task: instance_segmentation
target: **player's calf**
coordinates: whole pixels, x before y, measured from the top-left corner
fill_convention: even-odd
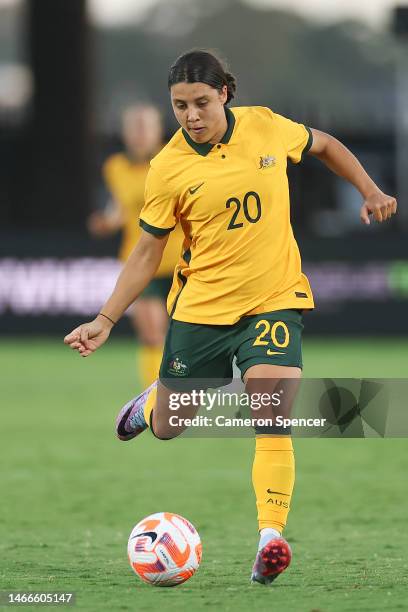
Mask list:
[[[156,380],[151,386],[142,393],[128,402],[121,410],[116,420],[116,433],[119,440],[126,441],[132,439],[150,427],[155,437],[162,440],[168,440],[177,437],[187,429],[191,420],[197,412],[198,406],[190,405],[186,406],[186,397],[183,397],[183,403],[176,408],[170,400],[172,396],[177,396],[181,394],[171,391]],[[186,392],[183,396],[189,395]]]

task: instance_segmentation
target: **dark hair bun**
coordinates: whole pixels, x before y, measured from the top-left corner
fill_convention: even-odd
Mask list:
[[[225,75],[227,87],[227,93],[228,95],[227,102],[228,104],[232,98],[233,100],[236,91],[237,85],[235,77],[230,73],[225,71]]]

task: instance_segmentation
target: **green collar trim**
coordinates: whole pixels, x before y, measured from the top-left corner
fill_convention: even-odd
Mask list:
[[[182,129],[183,136],[187,142],[196,152],[202,156],[206,156],[212,149],[214,145],[210,143],[196,143],[189,135],[186,130]],[[233,113],[229,108],[225,107],[225,113],[227,121],[227,129],[223,137],[220,142],[223,144],[227,144],[230,140],[234,129],[235,123],[235,117]]]

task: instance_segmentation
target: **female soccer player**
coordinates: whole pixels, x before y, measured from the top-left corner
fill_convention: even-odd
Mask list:
[[[138,241],[141,232],[138,221],[144,201],[144,190],[150,159],[156,155],[163,145],[163,132],[161,116],[157,108],[149,104],[136,104],[126,108],[122,115],[122,134],[125,150],[111,155],[105,162],[103,168],[103,177],[110,196],[110,201],[104,210],[92,213],[88,220],[88,229],[94,236],[103,238],[122,229],[122,238],[119,255],[120,261],[125,262]],[[150,385],[158,376],[165,337],[168,325],[168,315],[166,309],[166,301],[172,282],[173,273],[179,259],[183,240],[182,228],[172,233],[166,246],[160,266],[152,280],[132,307],[130,314],[132,324],[141,344],[139,355],[138,368],[144,387]]]
[[[106,341],[114,324],[152,278],[160,262],[169,234],[179,222],[185,235],[183,259],[177,267],[168,301],[170,320],[158,381],[123,407],[117,419],[116,431],[120,440],[130,440],[150,426],[157,438],[174,438],[182,429],[169,426],[169,396],[179,382],[191,379],[230,379],[233,356],[247,386],[252,388],[255,381],[271,380],[270,390],[281,379],[300,379],[302,363],[301,354],[302,310],[313,308],[313,297],[307,278],[302,274],[299,251],[290,226],[287,159],[298,164],[306,152],[317,157],[334,172],[352,183],[362,195],[361,221],[369,225],[371,214],[379,222],[387,221],[396,211],[396,201],[379,189],[349,150],[333,137],[289,120],[263,107],[227,107],[236,90],[236,82],[214,55],[205,51],[192,51],[179,57],[170,70],[168,82],[173,110],[181,127],[151,163],[140,221],[142,236],[123,269],[112,294],[94,321],[80,325],[64,341],[86,358]],[[281,535],[287,519],[294,482],[294,460],[291,438],[274,429],[256,430],[253,483],[257,502],[260,540],[251,580],[270,584],[290,563],[290,547]]]

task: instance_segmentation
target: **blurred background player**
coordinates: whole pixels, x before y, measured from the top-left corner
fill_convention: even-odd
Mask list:
[[[122,239],[118,258],[124,262],[128,258],[140,236],[139,215],[144,202],[144,188],[150,160],[154,157],[163,145],[163,129],[161,115],[157,108],[149,104],[136,104],[126,108],[122,115],[122,135],[124,151],[112,155],[104,162],[103,175],[104,182],[111,197],[102,211],[93,211],[88,220],[88,228],[92,235],[102,238],[122,230]],[[166,299],[172,283],[173,272],[180,255],[183,237],[181,230],[176,228],[171,234],[161,263],[155,277],[142,294],[132,306],[130,312],[131,321],[141,345],[139,353],[139,373],[143,385],[149,385],[158,375],[168,320],[166,308]]]

